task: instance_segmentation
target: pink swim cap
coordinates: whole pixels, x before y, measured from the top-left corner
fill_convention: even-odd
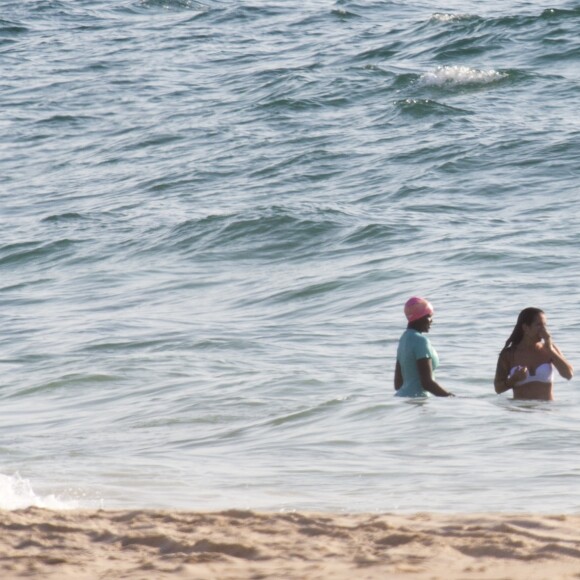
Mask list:
[[[408,322],[413,322],[425,316],[434,314],[434,310],[431,304],[426,299],[414,296],[407,301],[404,307],[404,312]]]

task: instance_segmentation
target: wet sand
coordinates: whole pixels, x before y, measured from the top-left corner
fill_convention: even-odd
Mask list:
[[[249,579],[373,579],[396,578],[421,579],[512,579],[580,579],[580,516],[560,515],[497,515],[493,514],[449,515],[423,513],[411,515],[378,514],[268,513],[234,510],[211,513],[174,511],[52,511],[36,508],[16,511],[0,511],[0,579],[8,580],[15,578],[68,579],[154,579],[183,578],[204,580]]]

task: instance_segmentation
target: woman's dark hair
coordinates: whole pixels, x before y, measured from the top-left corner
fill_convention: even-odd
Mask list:
[[[518,316],[516,324],[512,333],[505,343],[504,350],[513,349],[520,343],[523,337],[524,333],[522,328],[525,323],[527,326],[531,325],[539,314],[544,314],[544,312],[540,309],[532,307],[528,307],[521,311]]]

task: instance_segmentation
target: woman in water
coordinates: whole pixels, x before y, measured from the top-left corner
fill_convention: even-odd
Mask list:
[[[530,307],[521,311],[513,331],[499,355],[494,383],[496,393],[500,394],[513,388],[514,399],[530,399],[553,400],[553,366],[560,375],[569,380],[573,377],[573,369],[560,350],[553,342],[546,325],[546,316],[542,310]]]
[[[398,346],[394,382],[395,391],[398,396],[414,397],[427,396],[429,392],[437,396],[445,397],[454,395],[444,389],[435,381],[433,373],[439,363],[438,355],[424,333],[428,333],[432,323],[433,307],[427,300],[417,297],[411,297],[405,305],[404,310],[408,323],[407,328],[401,337]]]

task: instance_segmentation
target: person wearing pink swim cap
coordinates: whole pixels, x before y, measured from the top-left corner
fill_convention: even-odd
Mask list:
[[[439,363],[439,358],[429,339],[424,334],[428,333],[431,327],[434,310],[430,302],[424,298],[413,296],[405,303],[404,312],[408,323],[407,328],[399,340],[394,381],[394,385],[397,396],[414,397],[425,397],[430,393],[436,396],[443,397],[454,396],[435,381],[434,372]]]

